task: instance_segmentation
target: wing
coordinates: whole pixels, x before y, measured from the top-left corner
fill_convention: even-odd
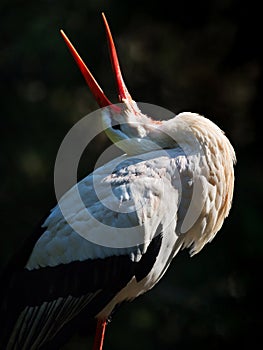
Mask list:
[[[180,199],[178,164],[177,165],[178,150],[170,150],[165,155],[152,152],[140,159],[123,156],[98,169],[65,194],[42,225],[41,234],[27,259],[23,258],[19,262],[26,262],[21,266],[13,265],[2,279],[6,287],[2,294],[1,325],[4,335],[3,343],[5,349],[36,349],[55,336],[63,326],[83,310],[87,316],[95,317],[134,277],[139,284],[150,273],[161,255],[162,266],[155,274],[151,284],[143,292],[152,287],[164,272],[173,256],[175,251],[171,244],[170,251],[162,251],[162,242],[167,239],[165,246],[169,247],[169,241],[165,232],[170,232],[173,236],[173,246],[177,238],[175,232],[179,199]],[[112,238],[104,240],[107,235]],[[129,234],[125,235],[126,230]]]

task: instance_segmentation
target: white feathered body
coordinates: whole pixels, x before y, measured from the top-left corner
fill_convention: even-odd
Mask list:
[[[231,207],[234,177],[233,166],[235,156],[232,146],[221,130],[209,120],[196,114],[182,113],[173,119],[157,124],[153,122],[150,126],[146,123],[139,128],[132,126],[132,133],[137,132],[137,138],[127,138],[122,146],[124,150],[130,149],[130,155],[124,155],[97,169],[64,195],[43,224],[43,233],[37,240],[24,268],[29,272],[40,271],[47,267],[54,269],[76,262],[80,263],[93,260],[101,261],[117,257],[127,256],[130,262],[136,266],[149,260],[149,250],[153,249],[153,257],[148,270],[137,275],[132,273],[129,278],[96,313],[96,317],[104,319],[110,315],[115,306],[125,300],[130,300],[149,290],[159,281],[180,248],[191,247],[191,255],[199,252],[206,243],[211,241],[220,228]],[[23,309],[15,325],[12,337],[35,337],[33,330],[30,334],[23,330],[22,321],[26,315],[37,329],[38,316],[46,315],[50,310],[50,300],[37,309],[34,305]],[[62,325],[52,330],[53,325],[49,324],[49,336],[54,336],[64,323],[72,318],[102,292],[104,287],[89,292],[85,300],[85,292],[78,300],[82,300],[70,314],[61,312]],[[52,301],[55,311],[65,305],[72,303],[73,296],[69,295]],[[32,344],[28,341],[32,349],[36,348],[46,339],[43,333]],[[136,227],[132,235],[125,235],[125,230]],[[109,136],[114,140],[118,132],[112,129]],[[130,111],[128,111],[125,120],[129,122]],[[8,349],[15,349],[11,340]],[[153,247],[159,238],[158,249]],[[78,190],[83,201],[78,201]],[[87,282],[90,271],[86,271]],[[109,233],[107,227],[114,228]],[[123,128],[127,136],[128,131]]]
[[[192,113],[185,113],[178,116],[188,123],[191,119],[191,131],[195,131],[186,144],[186,135],[180,136],[183,138],[175,148],[166,150],[160,149],[134,156],[124,155],[97,169],[64,195],[60,202],[54,209],[43,225],[47,229],[37,242],[26,266],[29,270],[41,267],[63,264],[76,260],[103,258],[115,255],[129,255],[131,260],[139,261],[156,234],[161,234],[164,242],[151,272],[138,284],[135,278],[121,291],[101,314],[104,317],[109,315],[116,304],[126,299],[132,299],[153,287],[162,276],[172,259],[181,247],[191,247],[191,254],[198,253],[207,242],[211,241],[222,225],[224,219],[228,214],[231,205],[234,179],[233,170],[234,151],[228,140],[219,128],[207,119]],[[98,241],[97,234],[104,235],[102,224],[117,228],[116,243],[111,240],[111,247],[94,243],[90,240]],[[133,237],[130,242],[120,238],[120,231],[130,227],[137,227],[143,244],[132,245]],[[72,218],[78,227],[88,233],[86,239],[74,231],[60,211],[60,206],[68,208]],[[75,200],[76,187],[80,193],[85,207],[78,207]],[[114,196],[121,211],[113,213],[109,208]],[[121,212],[122,207],[128,202],[129,212]],[[87,220],[86,209],[96,220]],[[99,186],[99,199],[94,187],[94,183]],[[119,239],[123,247],[119,248]]]

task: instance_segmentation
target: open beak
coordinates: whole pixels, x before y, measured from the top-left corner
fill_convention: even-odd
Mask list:
[[[72,55],[75,60],[91,91],[99,106],[104,107],[108,106],[113,104],[108,99],[99,85],[72,44],[64,32],[61,30],[61,34]],[[132,100],[130,95],[123,80],[116,50],[109,26],[105,16],[103,12],[102,15],[104,23],[106,30],[106,34],[108,43],[111,62],[117,85],[118,92],[119,96],[119,101],[121,102],[124,100]],[[117,111],[120,112],[120,110]]]

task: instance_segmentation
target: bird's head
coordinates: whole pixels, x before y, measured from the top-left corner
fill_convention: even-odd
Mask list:
[[[128,91],[123,79],[115,46],[105,15],[102,15],[105,26],[111,61],[118,91],[119,104],[114,104],[108,99],[99,85],[85,64],[68,38],[61,29],[62,36],[66,43],[99,106],[101,107],[102,119],[103,125],[108,136],[113,142],[127,154],[138,154],[162,148],[171,148],[174,144],[174,140],[162,130],[163,122],[154,120],[146,115],[142,113],[136,102],[132,98]]]
[[[232,154],[232,159],[235,159],[232,147],[227,139],[216,125],[209,120],[197,114],[188,112],[178,114],[176,117],[169,120],[161,120],[157,121],[143,113],[141,111],[137,104],[132,98],[124,82],[122,75],[116,50],[112,36],[105,15],[102,14],[106,32],[112,66],[118,91],[119,104],[114,104],[109,100],[85,64],[68,38],[62,30],[61,32],[62,36],[66,43],[99,106],[101,107],[102,120],[106,133],[113,143],[129,155],[140,154],[160,149],[169,149],[179,146],[186,152],[200,149],[197,143],[202,142],[210,135],[212,140],[217,139],[218,144],[224,144],[227,151]]]

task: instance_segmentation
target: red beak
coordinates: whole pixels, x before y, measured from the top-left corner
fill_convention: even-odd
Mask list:
[[[91,91],[93,95],[100,107],[108,106],[112,104],[106,96],[101,88],[85,64],[68,38],[61,29],[61,34],[72,55],[75,60]],[[131,97],[124,83],[120,67],[116,50],[112,36],[104,13],[102,13],[103,20],[105,26],[109,49],[112,66],[114,73],[116,81],[119,94],[119,99],[121,103],[125,99],[131,100]]]

